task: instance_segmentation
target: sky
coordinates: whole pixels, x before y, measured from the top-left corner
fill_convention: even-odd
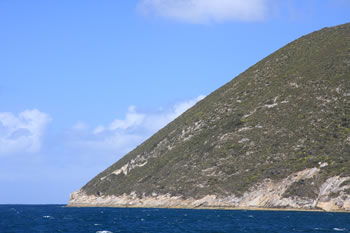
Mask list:
[[[263,58],[292,41],[308,33],[327,27],[350,22],[350,0],[119,0],[50,0],[1,0],[0,6],[0,204],[64,204],[68,202],[70,193],[79,189],[91,179],[214,90],[220,87]]]

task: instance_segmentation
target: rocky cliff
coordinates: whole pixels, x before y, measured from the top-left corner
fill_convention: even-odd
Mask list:
[[[211,94],[93,179],[78,191],[72,194],[68,206],[124,206],[145,207],[230,208],[234,207],[316,209],[331,211],[336,210],[350,210],[350,23],[335,27],[326,28],[303,37],[287,45],[256,64],[228,83]]]

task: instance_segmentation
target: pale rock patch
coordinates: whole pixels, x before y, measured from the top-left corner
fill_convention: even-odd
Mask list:
[[[191,197],[177,196],[173,196],[169,193],[165,194],[153,193],[149,197],[144,194],[141,197],[136,195],[136,191],[129,194],[124,194],[119,196],[111,195],[104,195],[100,196],[94,195],[88,195],[82,190],[72,193],[68,205],[72,207],[93,206],[126,207],[146,207],[169,208],[249,208],[280,208],[303,209],[315,209],[319,208],[326,211],[350,211],[350,196],[343,191],[349,189],[350,185],[343,185],[346,181],[350,180],[350,177],[341,177],[337,176],[329,178],[321,185],[317,199],[295,197],[295,196],[287,198],[283,197],[284,192],[293,184],[301,180],[310,179],[314,177],[320,172],[320,168],[308,168],[293,174],[278,182],[267,179],[263,182],[255,185],[252,187],[240,197],[233,195],[229,195],[224,197],[215,195],[207,195],[199,199],[195,199]],[[214,171],[216,167],[212,167],[202,172],[209,173]],[[332,193],[339,193],[337,197],[332,197]]]

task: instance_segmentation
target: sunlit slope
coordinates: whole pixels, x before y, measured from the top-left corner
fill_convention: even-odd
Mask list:
[[[207,195],[226,196],[230,195],[241,196],[250,188],[268,178],[277,181],[306,168],[322,167],[318,174],[309,179],[294,183],[283,195],[310,198],[317,197],[320,185],[333,176],[350,176],[350,23],[334,27],[328,28],[306,35],[280,49],[253,66],[222,87],[215,91],[107,169],[98,175],[81,189],[88,195],[101,196],[132,194],[138,197],[166,194],[188,198],[201,198]],[[350,190],[345,190],[349,195]]]

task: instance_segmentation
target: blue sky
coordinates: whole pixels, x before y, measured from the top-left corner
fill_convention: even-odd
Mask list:
[[[350,0],[124,0],[120,1],[64,0],[45,1],[3,0],[0,4],[0,133],[0,204],[15,203],[67,203],[70,193],[78,189],[99,173],[202,98],[221,86],[258,61],[281,47],[303,35],[322,28],[350,22]]]

